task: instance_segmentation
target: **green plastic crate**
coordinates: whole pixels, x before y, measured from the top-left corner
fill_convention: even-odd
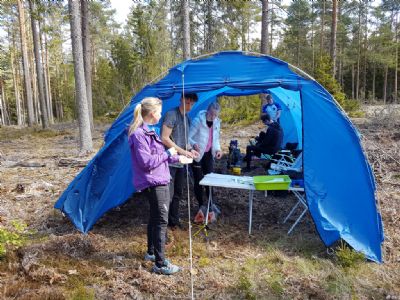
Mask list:
[[[256,189],[257,190],[288,190],[289,187],[291,183],[291,178],[287,175],[274,175],[272,176],[254,176],[253,178],[253,182]]]

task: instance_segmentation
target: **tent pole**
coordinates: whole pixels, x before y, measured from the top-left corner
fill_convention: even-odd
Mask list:
[[[186,175],[187,191],[187,195],[188,217],[188,225],[189,231],[188,229],[189,239],[189,254],[190,268],[191,290],[191,299],[193,300],[194,298],[194,290],[193,269],[193,265],[192,244],[191,221],[190,199],[189,178],[189,164],[186,164]],[[185,141],[185,150],[188,151],[188,139],[187,141],[189,127],[188,129],[186,125],[187,123],[186,106],[185,104],[186,100],[184,96],[185,95],[184,82],[184,72],[182,72],[182,93],[181,102],[183,98],[184,117],[184,121]]]

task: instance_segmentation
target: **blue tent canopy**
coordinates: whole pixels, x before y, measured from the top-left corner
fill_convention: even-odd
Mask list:
[[[163,99],[163,114],[170,109],[179,105],[179,100],[183,87],[186,92],[196,92],[199,96],[199,101],[190,113],[191,117],[221,95],[235,96],[255,94],[268,91],[283,106],[282,121],[286,141],[298,142],[303,152],[303,165],[306,197],[310,212],[322,241],[327,246],[342,238],[355,249],[364,253],[367,258],[378,262],[382,262],[381,247],[383,240],[383,230],[381,218],[377,209],[374,177],[360,143],[356,129],[331,96],[322,86],[312,79],[303,77],[292,71],[287,63],[269,56],[233,51],[228,51],[197,59],[188,60],[174,67],[159,81],[146,86],[132,98],[130,104],[115,121],[105,135],[105,144],[90,162],[71,183],[54,206],[62,210],[72,221],[79,230],[86,233],[105,212],[125,202],[134,192],[131,181],[132,175],[130,156],[127,140],[127,128],[132,121],[133,111],[137,103],[147,96],[154,96]]]

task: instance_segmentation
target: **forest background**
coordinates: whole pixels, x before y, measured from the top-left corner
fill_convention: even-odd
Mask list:
[[[286,61],[301,69],[319,81],[351,115],[359,115],[358,110],[361,104],[398,103],[398,76],[399,20],[400,2],[396,0],[370,1],[266,1],[133,1],[125,23],[121,24],[116,21],[116,13],[109,0],[101,1],[83,1],[81,21],[83,56],[87,86],[87,99],[90,118],[112,120],[127,104],[133,95],[159,75],[184,59],[223,50],[238,50],[265,53]],[[0,125],[28,125],[41,124],[45,127],[52,123],[77,119],[80,100],[75,100],[73,47],[71,48],[70,12],[66,1],[0,1],[0,27],[2,33],[0,47]],[[222,119],[227,123],[250,122],[255,120],[260,103],[258,97],[253,96],[250,102],[247,97],[237,99],[225,98],[221,100],[223,108]]]
[[[161,278],[150,273],[150,266],[142,261],[146,240],[146,202],[137,195],[102,218],[88,235],[78,233],[72,223],[54,208],[54,204],[64,190],[102,145],[102,135],[112,121],[142,87],[183,60],[223,50],[239,50],[272,55],[301,69],[320,82],[351,116],[362,116],[366,112],[366,118],[351,119],[361,134],[363,146],[375,176],[377,187],[376,195],[385,230],[385,241],[382,246],[384,264],[367,263],[362,255],[351,250],[342,241],[328,249],[321,241],[309,215],[297,225],[295,234],[287,235],[287,228],[281,222],[294,196],[279,197],[256,194],[254,204],[254,230],[251,236],[247,234],[247,193],[243,191],[215,191],[224,215],[216,223],[207,243],[199,236],[193,239],[196,298],[249,299],[400,299],[400,253],[399,215],[400,207],[400,127],[398,114],[391,114],[392,104],[399,104],[398,82],[399,22],[400,0],[368,1],[364,0],[272,1],[199,1],[189,0],[131,1],[126,21],[120,24],[110,1],[44,1],[0,0],[0,299],[133,299],[187,298],[190,292],[188,263],[189,249],[186,231],[173,232],[173,244],[168,251],[171,258],[186,269],[176,276]],[[257,123],[261,100],[256,96],[221,98],[223,126],[221,138],[222,149],[227,150],[231,138],[239,139],[241,146],[261,130]],[[225,156],[216,167],[221,172],[226,165]],[[77,158],[77,141],[81,152],[89,155]]]

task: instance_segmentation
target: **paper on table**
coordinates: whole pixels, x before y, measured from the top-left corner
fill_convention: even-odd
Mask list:
[[[189,158],[185,156],[181,156],[180,159],[180,163],[185,164],[191,164],[193,162],[193,158]]]

